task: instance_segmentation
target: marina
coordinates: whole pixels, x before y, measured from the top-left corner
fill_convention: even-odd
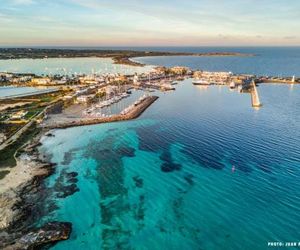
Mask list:
[[[90,119],[86,119],[82,120],[82,119],[75,121],[54,122],[47,125],[42,125],[42,127],[49,129],[59,129],[71,127],[83,126],[96,124],[107,123],[129,120],[134,119],[138,117],[154,102],[159,98],[156,96],[144,96],[137,101],[132,105],[123,110],[120,114],[110,115],[103,115],[101,114],[99,118],[97,115]]]

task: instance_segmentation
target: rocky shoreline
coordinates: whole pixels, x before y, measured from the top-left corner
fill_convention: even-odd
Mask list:
[[[65,222],[50,222],[40,227],[32,226],[40,216],[40,202],[44,199],[47,194],[43,190],[43,180],[55,172],[55,164],[47,163],[40,158],[37,148],[40,144],[41,134],[32,140],[33,141],[22,150],[24,151],[17,159],[17,165],[9,171],[6,177],[0,180],[0,184],[1,188],[0,193],[0,248],[9,250],[12,249],[35,249],[45,244],[53,243],[62,240],[68,239],[72,229],[71,223]]]

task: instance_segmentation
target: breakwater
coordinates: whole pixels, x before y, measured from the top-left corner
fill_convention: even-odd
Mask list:
[[[134,119],[138,117],[154,102],[159,98],[156,96],[150,96],[145,98],[142,102],[137,105],[130,111],[126,114],[125,115],[119,114],[113,115],[109,117],[92,118],[92,119],[89,118],[78,121],[69,121],[58,123],[42,126],[49,129],[61,129],[71,127],[90,125],[113,122],[129,120]]]

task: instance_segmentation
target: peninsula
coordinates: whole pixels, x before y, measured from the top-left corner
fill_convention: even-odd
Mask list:
[[[123,64],[133,66],[143,66],[145,65],[131,60],[130,59],[136,57],[161,56],[253,56],[253,54],[247,54],[235,52],[217,52],[199,53],[177,52],[148,51],[122,50],[118,50],[86,49],[74,49],[38,48],[0,48],[0,60],[15,59],[31,59],[54,58],[68,58],[93,57],[108,58],[112,58],[115,64]]]

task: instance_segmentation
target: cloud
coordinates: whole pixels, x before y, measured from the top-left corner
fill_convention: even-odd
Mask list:
[[[12,21],[10,17],[4,14],[0,13],[0,22],[4,22],[2,23],[6,22],[4,23],[11,22]]]
[[[12,4],[17,5],[30,5],[35,3],[35,1],[33,0],[12,0],[12,2],[11,0]]]
[[[297,37],[295,36],[286,36],[282,38],[285,38],[283,39],[290,40],[297,39]]]
[[[300,1],[292,0],[296,2],[287,6],[282,0],[274,0],[275,4],[270,5],[268,0],[236,0],[232,1],[216,0],[167,0],[163,1],[159,0],[57,0],[0,0],[0,23],[6,23],[0,26],[0,33],[5,31],[6,37],[0,35],[0,46],[3,41],[30,40],[38,42],[41,36],[46,40],[66,42],[70,41],[87,43],[116,44],[146,44],[165,45],[169,44],[176,45],[184,44],[199,45],[203,43],[210,44],[258,44],[274,43],[289,44],[299,43],[299,36],[295,37],[295,30],[300,30]],[[261,15],[260,9],[266,9],[265,14]],[[282,7],[281,11],[274,11],[280,7]]]

